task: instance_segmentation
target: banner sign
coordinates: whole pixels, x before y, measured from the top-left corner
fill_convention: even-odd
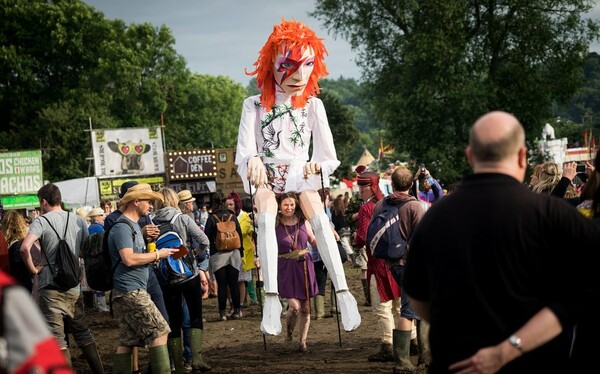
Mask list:
[[[110,179],[103,179],[99,181],[100,200],[117,200],[119,199],[118,195],[122,184],[128,181],[134,180],[139,183],[147,183],[152,187],[153,191],[157,191],[164,187],[165,183],[165,178],[161,175],[161,176],[138,177],[136,178]]]
[[[91,130],[95,175],[99,178],[161,174],[165,172],[164,161],[164,153],[161,130],[158,126],[153,128],[138,128]]]
[[[213,193],[217,191],[216,186],[216,181],[212,180],[213,181],[190,181],[174,182],[170,182],[170,187],[178,192],[185,189],[189,190],[193,194],[206,194]]]
[[[168,172],[170,181],[179,180],[201,179],[210,178],[214,179],[217,175],[216,158],[214,149],[207,149],[203,150],[196,150],[169,152],[167,153],[168,159]]]
[[[42,157],[40,149],[31,151],[21,151],[0,153],[0,195],[37,194],[37,191],[43,186]]]
[[[0,198],[0,202],[1,201],[5,210],[12,209],[17,209],[32,208],[39,207],[39,201],[37,195],[29,195],[9,196],[5,196]]]

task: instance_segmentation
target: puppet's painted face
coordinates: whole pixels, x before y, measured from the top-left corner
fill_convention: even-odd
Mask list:
[[[278,92],[282,92],[292,96],[298,96],[303,93],[314,68],[314,62],[315,56],[310,48],[302,52],[299,47],[293,50],[286,50],[284,54],[279,53],[276,57],[274,67],[274,77]]]

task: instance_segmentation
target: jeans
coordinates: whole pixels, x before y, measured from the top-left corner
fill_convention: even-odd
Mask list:
[[[183,357],[185,361],[191,361],[192,355],[190,343],[191,321],[189,311],[184,297],[182,300],[182,320],[181,327],[183,335],[183,345],[184,349],[183,353]]]

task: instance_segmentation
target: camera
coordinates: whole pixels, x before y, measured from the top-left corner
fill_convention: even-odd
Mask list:
[[[425,165],[422,163],[420,166],[420,170],[423,174],[426,170]]]
[[[576,173],[585,173],[586,171],[586,164],[584,163],[578,163],[576,167]]]

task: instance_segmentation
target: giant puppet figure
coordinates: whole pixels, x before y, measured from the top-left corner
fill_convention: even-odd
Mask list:
[[[320,38],[304,24],[299,22],[282,20],[281,24],[275,26],[272,33],[260,52],[253,71],[246,74],[256,76],[261,94],[247,98],[244,102],[238,137],[235,162],[248,194],[253,186],[256,192],[254,197],[258,220],[257,246],[263,272],[265,296],[261,326],[262,332],[269,335],[278,335],[281,331],[281,305],[279,300],[277,279],[278,251],[275,230],[277,210],[276,194],[287,192],[299,192],[301,209],[316,235],[318,251],[329,272],[336,291],[344,329],[350,332],[360,325],[361,319],[355,298],[349,291],[334,235],[317,190],[328,185],[329,176],[339,166],[331,132],[322,101],[315,96],[320,92],[317,81],[328,74],[323,60],[327,52]],[[312,154],[309,160],[309,148],[312,136]]]

